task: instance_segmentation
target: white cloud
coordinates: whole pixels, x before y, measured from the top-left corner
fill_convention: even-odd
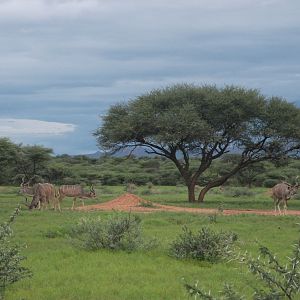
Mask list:
[[[46,136],[55,136],[73,132],[77,126],[73,124],[68,124],[56,122],[49,122],[37,120],[27,119],[18,119],[0,118],[0,136],[11,137],[19,136],[23,135]]]

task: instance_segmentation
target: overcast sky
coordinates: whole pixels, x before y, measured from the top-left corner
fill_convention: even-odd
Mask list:
[[[263,94],[281,96],[300,107],[300,0],[292,0],[144,0],[0,0],[0,136],[8,136],[15,142],[26,144],[38,144],[53,148],[56,154],[66,153],[73,154],[96,152],[97,148],[92,132],[100,125],[101,119],[111,104],[128,100],[146,91],[175,83],[187,82],[196,84],[215,83],[219,86],[234,84],[260,89]]]

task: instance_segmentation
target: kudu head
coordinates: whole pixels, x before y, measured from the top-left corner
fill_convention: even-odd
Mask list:
[[[33,177],[31,178],[26,182],[25,181],[25,174],[22,178],[22,181],[20,185],[19,194],[28,194],[32,193],[32,186],[30,186],[31,180],[32,182]]]
[[[32,200],[30,204],[29,205],[27,197],[25,197],[25,202],[23,204],[30,210],[37,207],[39,202],[39,197],[38,197],[35,195],[34,195]]]
[[[25,183],[25,174],[22,178],[22,181],[20,185],[19,194],[24,194],[25,192],[26,187],[30,186],[29,185],[29,182]]]
[[[30,210],[37,207],[39,203],[40,199],[40,197],[38,193],[35,193],[33,196],[32,200],[30,204],[25,204],[29,209]],[[27,203],[27,199],[26,197],[26,201]]]

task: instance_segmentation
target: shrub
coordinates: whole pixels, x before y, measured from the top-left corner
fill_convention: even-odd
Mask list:
[[[265,181],[264,179],[263,186],[269,188],[270,188],[274,186],[278,183],[279,183],[279,180],[277,179],[266,179]]]
[[[201,287],[198,287],[198,282],[193,285],[188,284],[190,283],[185,283],[184,285],[187,291],[190,296],[193,296],[194,299],[213,300],[217,300],[219,299],[211,295],[210,291],[208,292],[204,291]],[[242,296],[241,296],[235,291],[233,286],[228,284],[224,284],[224,286],[223,291],[220,292],[221,296],[220,300],[244,300],[246,299]],[[267,299],[260,299],[263,300],[271,300],[271,298],[269,299],[265,298]]]
[[[152,194],[152,190],[150,189],[145,189],[141,191],[141,195],[151,195]]]
[[[70,235],[74,243],[87,250],[94,250],[103,249],[132,251],[140,248],[144,248],[146,245],[142,238],[141,229],[141,220],[138,216],[129,214],[125,216],[115,215],[105,221],[99,218],[95,219],[89,218],[84,218],[79,221],[80,222],[71,228]]]
[[[266,300],[295,299],[299,299],[300,289],[300,238],[294,246],[293,254],[288,259],[288,263],[281,264],[275,255],[265,246],[260,246],[259,251],[261,256],[255,259],[245,255],[237,256],[237,260],[242,263],[247,264],[251,273],[256,276],[259,284],[254,287],[253,300]],[[198,283],[192,285],[185,282],[185,286],[189,294],[195,298],[193,299],[206,299],[217,300],[218,298],[213,297],[209,291],[209,293],[205,292],[202,288],[198,287]],[[226,284],[223,290],[221,299],[235,300],[247,299],[237,293],[231,285]],[[262,283],[265,288],[259,288]]]
[[[203,260],[211,262],[215,262],[222,258],[227,257],[231,253],[233,242],[237,240],[237,235],[233,233],[229,232],[222,232],[218,233],[214,231],[207,227],[201,228],[199,232],[195,234],[185,226],[183,228],[183,233],[171,244],[170,253],[173,256],[179,259],[191,258],[194,259]]]
[[[151,182],[147,182],[146,185],[149,190],[151,190],[154,186],[155,185]]]
[[[21,207],[18,207],[7,222],[0,224],[0,299],[4,299],[4,294],[7,286],[16,282],[26,277],[31,276],[31,272],[26,268],[21,266],[21,261],[26,258],[20,254],[20,248],[16,245],[12,245],[10,242],[10,238],[12,234],[12,230],[10,226],[15,219],[19,213]]]

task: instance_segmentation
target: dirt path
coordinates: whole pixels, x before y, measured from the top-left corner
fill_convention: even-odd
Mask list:
[[[192,213],[211,214],[218,213],[217,209],[196,208],[180,207],[163,205],[151,202],[143,199],[137,196],[132,194],[126,193],[115,199],[104,203],[86,206],[82,207],[78,207],[77,210],[86,211],[96,210],[109,211],[113,210],[120,211],[146,212],[168,211],[173,212],[187,212]],[[253,214],[260,215],[275,215],[274,210],[252,210],[223,210],[223,215]],[[287,211],[287,215],[295,215],[300,216],[300,211]]]

